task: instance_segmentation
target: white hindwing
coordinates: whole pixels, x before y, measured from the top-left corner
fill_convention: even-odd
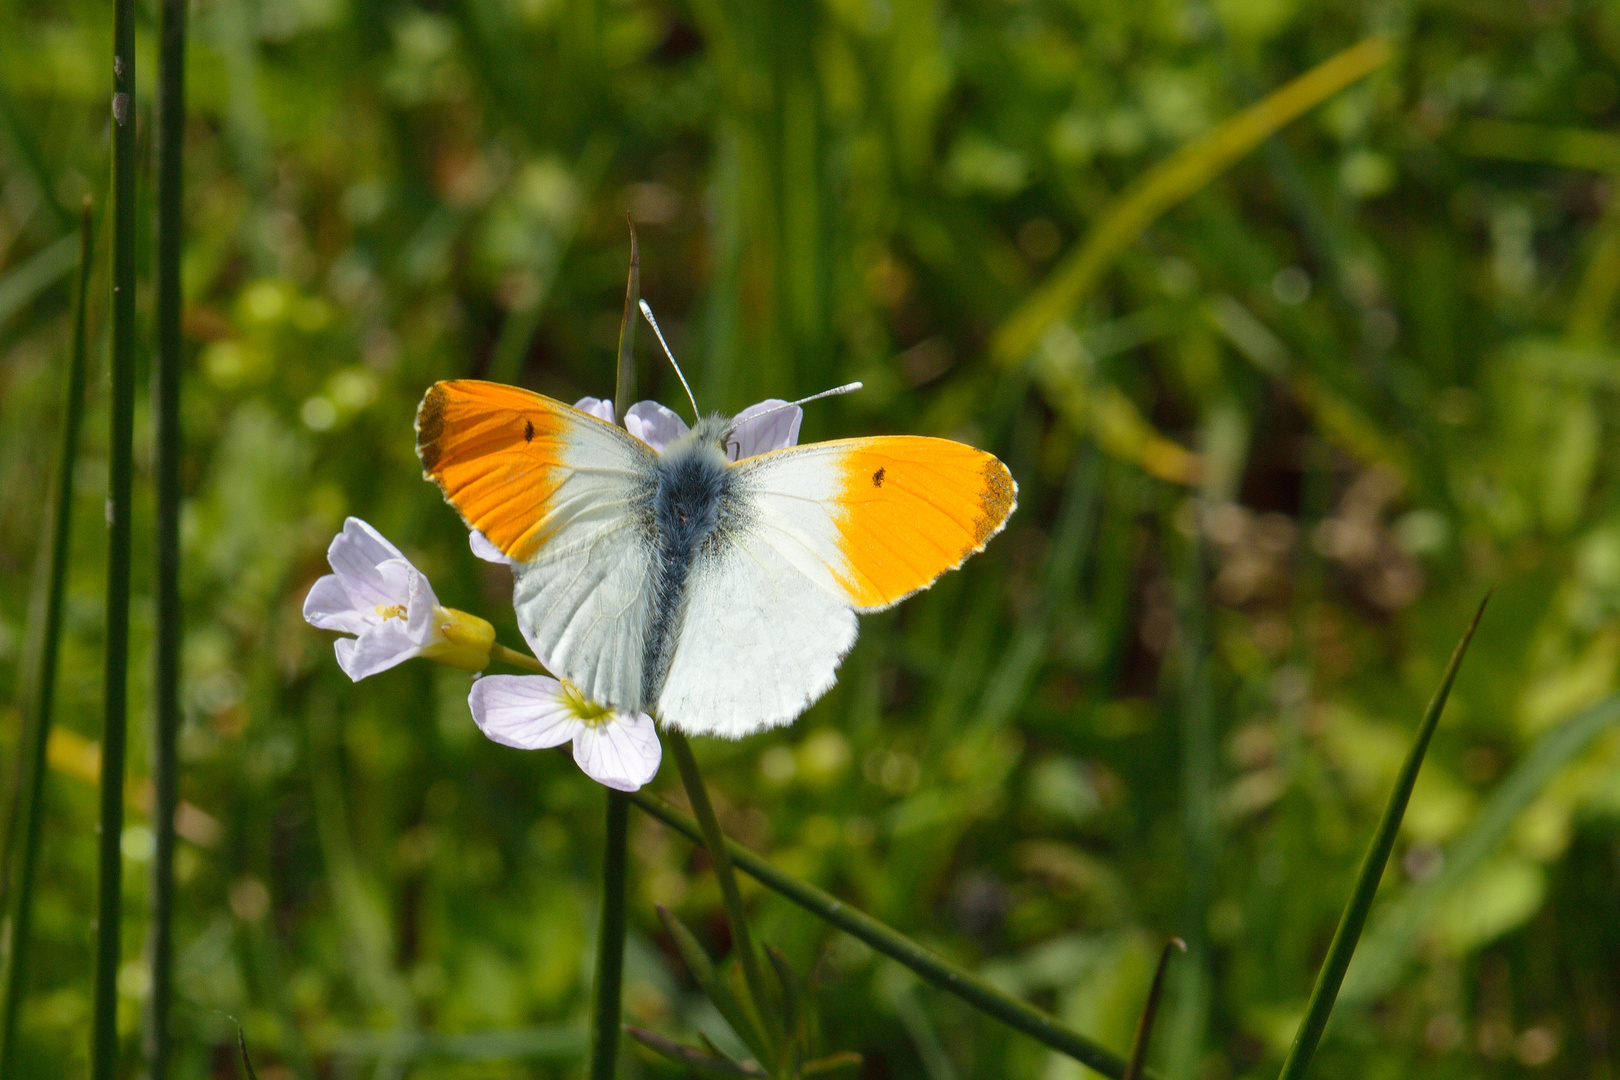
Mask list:
[[[829,457],[784,450],[734,465],[735,489],[749,511],[742,527],[724,535],[692,569],[686,612],[658,705],[661,720],[682,731],[732,738],[791,722],[833,685],[836,669],[857,638],[858,620],[827,559],[836,557],[836,530],[828,504],[836,489],[836,475]]]
[[[570,472],[547,506],[543,529],[547,538],[531,562],[514,564],[514,606],[521,631],[536,656],[553,673],[572,682],[590,699],[623,711],[636,712],[640,705],[643,647],[653,575],[653,554],[637,513],[638,502],[653,479],[654,459],[650,450],[628,434],[606,424],[587,423],[571,430],[563,464]]]

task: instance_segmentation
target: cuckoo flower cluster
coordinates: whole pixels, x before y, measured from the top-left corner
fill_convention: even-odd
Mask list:
[[[485,670],[496,647],[494,626],[475,615],[441,606],[427,577],[369,523],[351,516],[329,546],[327,558],[333,573],[320,578],[309,591],[302,614],[312,626],[345,634],[334,643],[338,665],[355,682],[418,656],[474,673]],[[616,790],[633,791],[653,779],[662,754],[653,719],[647,714],[627,714],[588,700],[570,683],[543,675],[477,677],[468,699],[473,719],[490,740],[519,749],[555,748],[571,743],[576,763],[591,778]],[[797,444],[802,410],[769,399],[739,413],[727,453],[734,461]],[[677,414],[655,402],[643,401],[626,410],[624,428],[658,452],[687,434],[689,429]],[[468,537],[473,554],[486,561],[509,564],[514,561],[476,530]],[[616,421],[612,402],[586,397],[576,407],[612,424]]]

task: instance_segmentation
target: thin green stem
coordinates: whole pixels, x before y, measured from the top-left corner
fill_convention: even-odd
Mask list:
[[[14,1061],[17,1020],[25,988],[25,957],[31,926],[33,883],[42,834],[43,798],[68,561],[70,551],[75,457],[85,401],[87,356],[86,312],[93,237],[91,208],[86,199],[81,221],[78,283],[71,352],[65,378],[63,420],[55,472],[54,505],[43,550],[48,553],[43,604],[29,689],[28,729],[23,737],[23,771],[12,834],[17,851],[7,852],[8,868],[14,870],[12,901],[0,934],[0,965],[4,972],[0,993],[0,1080],[11,1080],[17,1073]]]
[[[1165,1066],[1172,1076],[1191,1075],[1202,1054],[1210,996],[1210,979],[1205,931],[1219,840],[1214,809],[1217,752],[1212,699],[1209,620],[1205,558],[1197,529],[1177,546],[1178,644],[1176,660],[1181,726],[1182,842],[1186,874],[1181,924],[1186,928],[1187,961],[1179,967],[1174,1004],[1167,1020]],[[1206,509],[1205,500],[1196,496],[1190,504],[1200,516]]]
[[[597,952],[597,972],[592,1005],[592,1039],[589,1074],[590,1080],[612,1080],[615,1072],[621,1016],[622,974],[626,927],[625,891],[626,885],[628,802],[623,792],[609,789],[607,793],[606,836],[603,872],[603,902]]]
[[[1454,651],[1441,682],[1426,711],[1355,880],[1354,887],[1319,974],[1289,1054],[1284,1063],[1279,1080],[1300,1080],[1304,1075],[1326,1027],[1334,1003],[1362,931],[1430,741],[1463,658],[1490,598],[1487,594]]]
[[[634,224],[629,222],[631,251],[626,295],[619,336],[614,404],[616,422],[622,425],[627,411],[632,403],[636,392],[636,376],[634,350],[640,292],[639,269],[639,249]]]
[[[151,1080],[167,1080],[170,1051],[170,1009],[172,993],[172,914],[174,891],[175,814],[178,798],[177,734],[180,722],[179,687],[182,638],[180,587],[181,420],[180,403],[182,355],[180,267],[183,241],[183,154],[185,119],[184,80],[187,0],[162,0],[158,147],[156,276],[156,349],[153,392],[156,448],[155,601],[154,712],[152,758],[153,804],[151,822],[155,840],[151,874],[151,921],[147,945],[151,982],[146,1015],[145,1048]]]
[[[550,674],[544,666],[532,656],[496,643],[491,648],[491,658],[502,662],[508,665],[541,674]]]
[[[724,841],[729,861],[765,886],[915,972],[926,981],[1051,1048],[1115,1080],[1124,1075],[1126,1060],[1087,1038],[1072,1031],[1044,1013],[981,980],[886,925],[812,885],[783,872],[734,841]],[[694,819],[646,792],[634,792],[628,797],[637,807],[695,842],[708,845],[704,831]]]
[[[121,849],[126,741],[129,634],[133,407],[136,351],[135,296],[137,143],[134,0],[115,0],[113,143],[112,333],[106,605],[104,719],[100,781],[100,814],[97,939],[94,983],[91,1060],[91,1080],[113,1080],[118,1073],[117,976],[120,961]]]
[[[730,848],[720,828],[690,745],[684,735],[677,731],[666,730],[666,741],[673,753],[701,832],[701,840],[709,853],[720,888],[732,936],[733,948],[738,958],[749,994],[762,1020],[770,1009],[758,957],[746,920],[746,914],[733,870]]]

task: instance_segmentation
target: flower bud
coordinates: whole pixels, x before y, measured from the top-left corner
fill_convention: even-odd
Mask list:
[[[455,609],[434,607],[434,625],[440,640],[423,649],[420,656],[462,670],[474,672],[482,671],[488,666],[495,639],[495,630],[491,623],[474,615]]]

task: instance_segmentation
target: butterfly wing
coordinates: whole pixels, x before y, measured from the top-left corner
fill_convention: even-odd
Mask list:
[[[555,400],[514,387],[467,379],[432,385],[417,412],[417,448],[427,478],[436,483],[467,524],[514,561],[514,606],[522,632],[536,655],[552,672],[576,684],[589,698],[620,709],[640,708],[642,659],[654,560],[648,532],[655,457],[648,447],[619,428]]]
[[[1016,504],[1016,486],[1004,465],[993,456],[960,443],[923,437],[880,437],[804,445],[745,459],[732,467],[740,523],[693,570],[687,610],[658,703],[661,718],[682,730],[735,737],[791,721],[832,686],[835,669],[856,639],[855,611],[879,611],[922,589],[978,551],[1002,528]]]

